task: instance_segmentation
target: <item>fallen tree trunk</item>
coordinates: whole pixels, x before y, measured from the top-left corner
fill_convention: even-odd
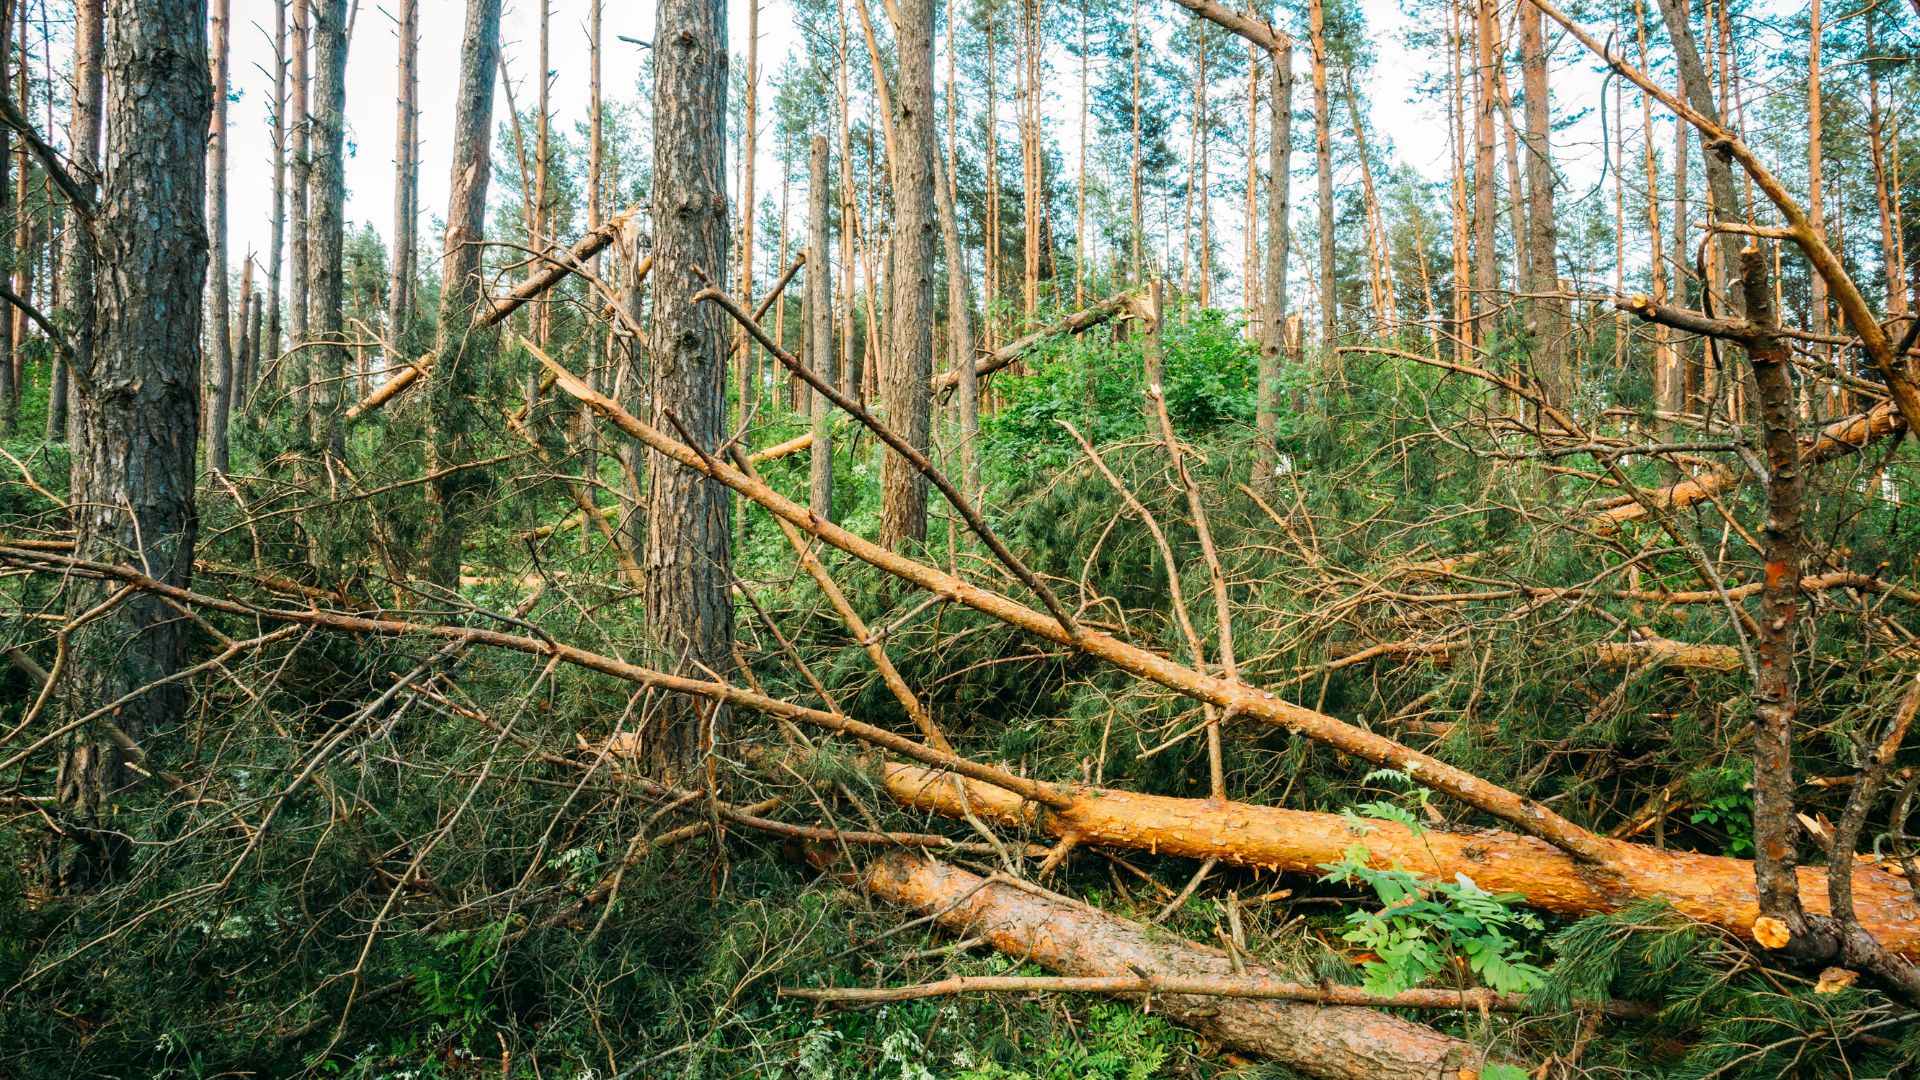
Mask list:
[[[1355,842],[1366,845],[1375,866],[1403,865],[1408,870],[1447,880],[1463,873],[1487,891],[1519,893],[1534,908],[1574,916],[1617,910],[1636,900],[1661,897],[1682,913],[1751,940],[1758,911],[1753,862],[1601,839],[1610,856],[1603,867],[1585,866],[1545,841],[1493,830],[1429,829],[1416,833],[1392,822],[1370,821],[1361,835],[1340,815],[1237,803],[1148,795],[1104,789],[1074,789],[1070,805],[1046,809],[1000,789],[922,767],[890,763],[884,766],[885,791],[900,804],[956,818],[975,817],[1037,829],[1080,844],[1117,847],[1273,870],[1320,874],[1322,865],[1340,861]],[[1878,868],[1861,866],[1854,871],[1855,896],[1862,924],[1896,954],[1920,957],[1920,906],[1908,884]],[[1809,912],[1827,913],[1827,872],[1823,867],[1799,867],[1800,893]]]
[[[957,934],[986,937],[997,951],[1062,975],[1191,978],[1235,977],[1232,961],[1222,953],[1155,933],[1130,921],[907,854],[890,854],[840,877],[875,898],[933,915],[937,924]],[[1473,1046],[1429,1027],[1371,1008],[1256,999],[1170,994],[1153,996],[1151,1008],[1227,1047],[1282,1064],[1310,1077],[1436,1080],[1470,1074],[1481,1058]],[[1274,971],[1246,963],[1247,977],[1279,981]]]
[[[1851,454],[1879,440],[1903,432],[1907,427],[1892,402],[1885,402],[1862,414],[1847,417],[1826,426],[1815,437],[1801,440],[1802,468],[1807,468]],[[1752,479],[1750,471],[1718,467],[1700,476],[1680,481],[1652,493],[1653,504],[1668,509],[1684,509],[1728,493]],[[1613,533],[1626,523],[1643,519],[1650,513],[1644,502],[1623,496],[1591,519],[1591,528],[1603,534]]]
[[[1089,308],[1072,313],[1061,320],[1017,339],[979,358],[975,363],[976,376],[981,377],[1009,366],[1042,341],[1056,336],[1079,333],[1113,319],[1129,310],[1134,298],[1134,293],[1127,292],[1114,295]],[[959,372],[948,369],[932,379],[932,390],[935,395],[951,392],[959,383]]]

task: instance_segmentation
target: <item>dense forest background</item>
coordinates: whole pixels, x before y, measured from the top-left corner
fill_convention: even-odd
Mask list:
[[[0,0],[0,1073],[28,1077],[360,1076],[940,1078],[1910,1076],[1920,1069],[1920,756],[1920,547],[1907,506],[1919,419],[1920,169],[1920,3],[1460,0],[1225,5],[1214,0],[658,0],[649,21],[577,0]],[[395,45],[377,126],[354,50]],[[375,170],[390,208],[355,194]]]

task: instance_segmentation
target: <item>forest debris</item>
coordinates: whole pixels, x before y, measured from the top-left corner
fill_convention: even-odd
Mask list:
[[[1135,294],[1130,291],[1110,296],[1092,307],[1071,313],[1059,321],[1016,339],[983,356],[975,362],[976,377],[981,377],[1010,366],[1042,341],[1065,334],[1077,334],[1108,321],[1130,310]],[[951,392],[959,383],[958,371],[949,370],[933,377],[932,392],[937,395]]]
[[[1769,916],[1762,916],[1754,920],[1752,928],[1754,940],[1763,947],[1769,949],[1779,949],[1784,947],[1791,941],[1791,935],[1785,923],[1779,919]]]
[[[1223,803],[1100,789],[1074,789],[1071,805],[1047,812],[988,785],[905,764],[885,765],[884,790],[901,804],[958,818],[963,810],[953,785],[964,782],[966,806],[986,820],[1038,828],[1055,835],[1076,832],[1087,845],[1127,848],[1264,869],[1319,874],[1323,864],[1339,861],[1356,842],[1365,845],[1375,866],[1395,865],[1442,880],[1464,872],[1487,891],[1520,893],[1530,907],[1576,916],[1620,909],[1639,899],[1661,897],[1683,914],[1764,944],[1777,922],[1759,917],[1752,861],[1607,840],[1607,869],[1597,873],[1542,840],[1492,830],[1426,829],[1416,833],[1394,822],[1368,821],[1361,835],[1340,815],[1231,802]],[[1856,902],[1863,926],[1897,954],[1920,957],[1920,907],[1906,883],[1869,864],[1854,868]],[[1798,867],[1800,894],[1809,913],[1828,912],[1827,869]]]
[[[1223,953],[1189,943],[1171,941],[1133,922],[1083,906],[1066,904],[931,860],[887,855],[842,873],[842,878],[876,898],[935,915],[940,926],[963,936],[984,935],[996,950],[1066,976],[1138,979],[1233,979],[1230,962]],[[1282,1000],[1176,994],[1154,995],[1151,1008],[1224,1046],[1280,1063],[1311,1077],[1427,1078],[1479,1062],[1480,1054],[1469,1044],[1428,1027],[1370,1008],[1299,1003]],[[1282,983],[1273,970],[1247,965],[1250,977]]]

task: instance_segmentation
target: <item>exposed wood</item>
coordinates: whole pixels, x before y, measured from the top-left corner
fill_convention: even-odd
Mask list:
[[[939,925],[959,935],[984,935],[996,950],[1070,977],[1226,978],[1235,974],[1228,958],[1217,951],[1157,936],[1135,923],[930,860],[888,855],[842,874],[844,880],[879,899],[931,915]],[[1470,1071],[1478,1053],[1467,1044],[1422,1025],[1371,1009],[1280,1000],[1156,994],[1152,1008],[1225,1046],[1284,1064],[1309,1077],[1430,1078]],[[1255,978],[1277,979],[1269,968],[1248,967]]]

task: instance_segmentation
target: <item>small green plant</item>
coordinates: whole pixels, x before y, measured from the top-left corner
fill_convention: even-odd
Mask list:
[[[1697,794],[1697,808],[1689,815],[1689,822],[1698,825],[1708,825],[1725,833],[1727,838],[1725,852],[1732,857],[1752,853],[1752,797],[1750,789],[1750,774],[1741,769],[1722,767],[1695,774],[1689,778],[1689,785]]]
[[[508,927],[504,920],[476,928],[451,931],[431,937],[429,947],[413,965],[415,987],[427,1015],[463,1032],[479,1029],[487,1020],[487,996],[501,956],[500,945]]]
[[[1363,985],[1368,992],[1384,996],[1411,989],[1442,973],[1464,967],[1489,987],[1500,992],[1524,993],[1541,986],[1545,974],[1519,945],[1518,934],[1542,929],[1537,917],[1513,906],[1525,899],[1518,893],[1488,893],[1463,873],[1450,882],[1431,879],[1396,864],[1387,870],[1373,866],[1372,854],[1362,841],[1351,844],[1340,862],[1322,865],[1326,881],[1344,884],[1358,883],[1372,889],[1383,907],[1377,910],[1351,912],[1344,938],[1379,957],[1362,963]],[[1360,833],[1372,828],[1365,819],[1392,821],[1418,834],[1424,831],[1415,815],[1399,804],[1380,802],[1364,805],[1346,815]],[[1430,794],[1416,787],[1412,796],[1423,804]]]

